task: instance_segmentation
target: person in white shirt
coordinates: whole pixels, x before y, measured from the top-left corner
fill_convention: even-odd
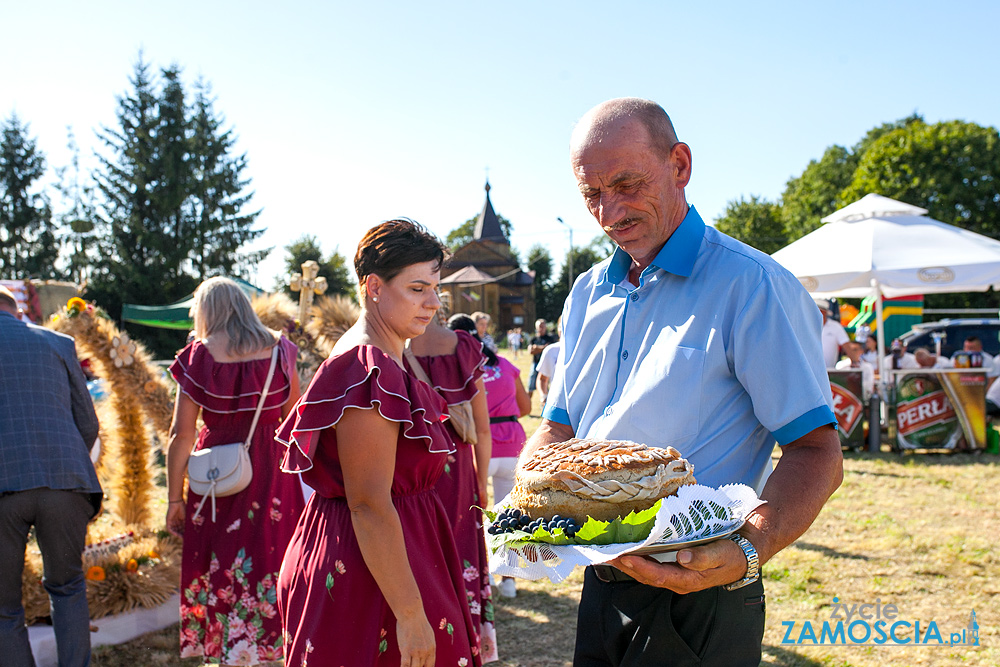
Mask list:
[[[861,356],[861,359],[871,364],[873,368],[877,365],[878,361],[877,338],[872,335],[865,340],[863,344],[864,350]]]
[[[863,398],[866,402],[874,391],[874,367],[869,363],[862,359],[862,345],[854,341],[849,341],[843,345],[843,349],[847,357],[838,362],[835,367],[837,370],[854,369],[860,369],[862,372],[862,380]]]
[[[895,339],[892,343],[891,347],[892,353],[884,358],[884,362],[886,370],[898,370],[917,369],[921,368],[914,354],[910,353],[906,351],[906,345],[899,339]]]
[[[953,365],[958,355],[976,353],[982,355],[982,363],[981,367],[985,370],[987,378],[987,386],[990,388],[998,376],[998,368],[996,359],[990,354],[983,350],[982,342],[977,336],[971,335],[963,343],[963,350],[955,353],[952,357]]]
[[[986,412],[988,416],[995,418],[1000,416],[1000,382],[994,382],[987,391],[986,396]]]
[[[944,368],[953,368],[952,362],[945,357],[936,355],[926,348],[919,348],[914,352],[914,356],[920,366],[924,368],[933,368],[937,369]]]
[[[823,315],[822,340],[822,345],[825,363],[828,368],[834,368],[841,355],[841,347],[850,340],[842,325],[834,319],[831,303],[828,299],[817,299],[816,303]]]

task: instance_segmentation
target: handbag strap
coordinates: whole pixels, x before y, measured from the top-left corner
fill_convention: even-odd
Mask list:
[[[264,404],[266,400],[274,373],[279,352],[280,340],[273,345],[270,365],[266,381],[260,397],[250,429],[244,445],[246,449],[250,448],[252,439]]]
[[[412,351],[410,346],[410,342],[408,339],[403,351],[403,355],[410,366],[414,374],[418,379],[432,387],[434,386],[432,382]]]

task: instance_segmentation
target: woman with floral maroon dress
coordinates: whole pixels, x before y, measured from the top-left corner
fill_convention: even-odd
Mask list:
[[[416,376],[431,385],[448,403],[450,416],[447,429],[456,450],[451,456],[436,487],[452,522],[459,553],[474,630],[479,639],[480,655],[484,663],[498,660],[487,550],[484,538],[482,512],[475,507],[486,507],[487,474],[492,448],[488,406],[482,378],[484,361],[483,344],[467,332],[455,332],[444,326],[439,316],[428,326],[424,334],[411,340],[409,346],[413,361],[421,366]],[[462,415],[471,413],[472,419],[460,432],[454,425]],[[465,428],[473,432],[463,438]],[[475,440],[472,445],[464,439]]]
[[[445,250],[438,240],[410,220],[392,220],[367,231],[354,258],[363,303],[360,320],[342,336],[281,428],[277,438],[288,446],[282,468],[300,474],[304,482],[314,489],[287,550],[278,583],[278,603],[285,636],[286,667],[333,666],[370,667],[465,667],[481,664],[456,546],[448,515],[434,488],[454,447],[443,425],[447,418],[445,400],[406,370],[403,363],[404,341],[422,334],[440,305],[436,292]]]
[[[274,440],[275,429],[299,396],[298,376],[295,371],[296,345],[263,327],[247,297],[233,281],[217,277],[203,282],[195,294],[193,313],[195,339],[179,353],[169,369],[179,386],[167,454],[168,502],[166,528],[183,539],[181,575],[181,657],[201,656],[208,662],[232,665],[251,665],[282,660],[281,626],[276,607],[276,581],[282,558],[304,504],[301,486],[297,478],[278,472],[282,448]],[[211,500],[191,492],[183,499],[184,482],[190,451],[246,440],[271,367],[273,346],[278,345],[278,358],[249,450],[254,475],[248,487],[236,494]],[[205,426],[196,428],[199,411]]]

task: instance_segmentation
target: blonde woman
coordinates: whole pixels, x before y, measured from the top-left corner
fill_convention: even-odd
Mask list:
[[[243,291],[231,279],[211,278],[198,287],[192,308],[194,339],[178,355],[169,369],[178,385],[167,458],[168,492],[167,530],[183,538],[181,620],[181,657],[197,656],[227,665],[250,665],[282,659],[281,626],[276,607],[276,581],[282,558],[305,503],[298,478],[280,473],[279,466],[284,449],[273,440],[276,428],[300,395],[295,363],[297,346],[263,326]],[[211,499],[202,506],[203,497],[191,492],[183,496],[188,459],[193,450],[246,440],[271,366],[272,349],[279,345],[278,359],[249,450],[254,475],[249,486],[237,494],[215,499],[214,520]],[[205,425],[197,429],[199,413]]]

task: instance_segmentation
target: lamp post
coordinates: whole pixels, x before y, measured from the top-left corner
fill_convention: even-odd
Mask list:
[[[571,291],[573,282],[573,254],[572,256],[573,249],[572,228],[566,223],[565,223],[561,217],[556,217],[557,221],[567,227],[569,234],[569,251],[567,255],[568,281],[568,291]]]

